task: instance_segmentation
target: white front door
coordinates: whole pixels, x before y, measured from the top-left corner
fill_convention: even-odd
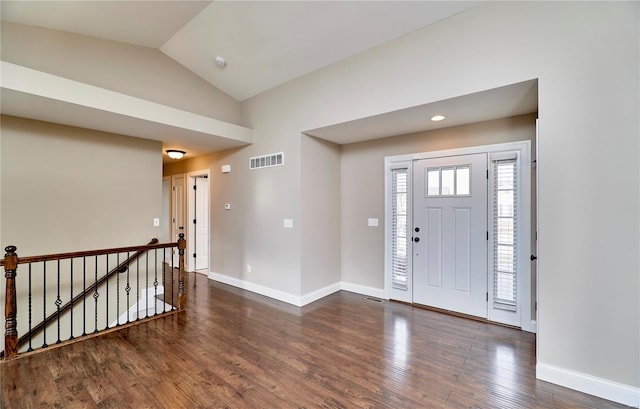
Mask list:
[[[417,160],[413,161],[413,238],[413,302],[485,318],[487,316],[487,156],[485,153]]]

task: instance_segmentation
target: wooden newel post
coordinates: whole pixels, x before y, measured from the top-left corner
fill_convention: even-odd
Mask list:
[[[18,348],[17,315],[16,285],[15,280],[18,261],[18,257],[16,253],[17,248],[14,246],[7,246],[5,249],[6,253],[4,257],[4,265],[6,282],[5,317],[5,358],[12,358],[17,356]]]
[[[185,289],[186,287],[185,282],[186,278],[185,269],[185,260],[184,255],[186,247],[186,241],[182,232],[179,236],[178,244],[179,256],[179,279],[178,292],[179,304],[178,309],[181,310],[185,309],[186,305],[186,296]]]

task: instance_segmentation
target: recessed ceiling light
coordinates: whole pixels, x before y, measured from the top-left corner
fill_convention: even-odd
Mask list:
[[[216,57],[215,58],[215,63],[218,67],[222,68],[226,67],[227,63],[225,59],[222,57],[218,56]]]
[[[441,121],[447,118],[443,115],[435,115],[430,118],[432,122],[433,121]]]

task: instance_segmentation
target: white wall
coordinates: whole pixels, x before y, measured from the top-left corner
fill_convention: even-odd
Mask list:
[[[539,239],[539,363],[637,388],[640,384],[639,258],[639,196],[638,95],[639,50],[638,3],[580,2],[486,2],[470,10],[252,98],[242,104],[244,118],[254,130],[256,145],[296,145],[301,131],[489,89],[534,78],[539,78]],[[292,211],[306,213],[305,203],[300,201],[300,182],[289,173],[282,178],[268,181],[273,184],[291,183]],[[282,271],[276,262],[265,274],[277,281]],[[269,252],[268,258],[287,259],[289,252]],[[305,171],[298,166],[291,166],[286,172]],[[382,282],[376,277],[367,282]]]

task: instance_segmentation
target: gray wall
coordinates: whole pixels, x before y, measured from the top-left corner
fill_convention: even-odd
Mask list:
[[[2,115],[2,155],[0,164],[2,189],[1,235],[4,245],[15,244],[22,256],[144,244],[161,233],[159,227],[153,227],[153,218],[161,216],[161,182],[162,160],[160,142],[141,139]]]
[[[302,261],[301,276],[302,282],[301,295],[306,295],[322,288],[342,281],[341,272],[341,243],[339,239],[341,226],[340,191],[340,146],[313,137],[302,135],[302,178],[301,182],[302,208]]]

